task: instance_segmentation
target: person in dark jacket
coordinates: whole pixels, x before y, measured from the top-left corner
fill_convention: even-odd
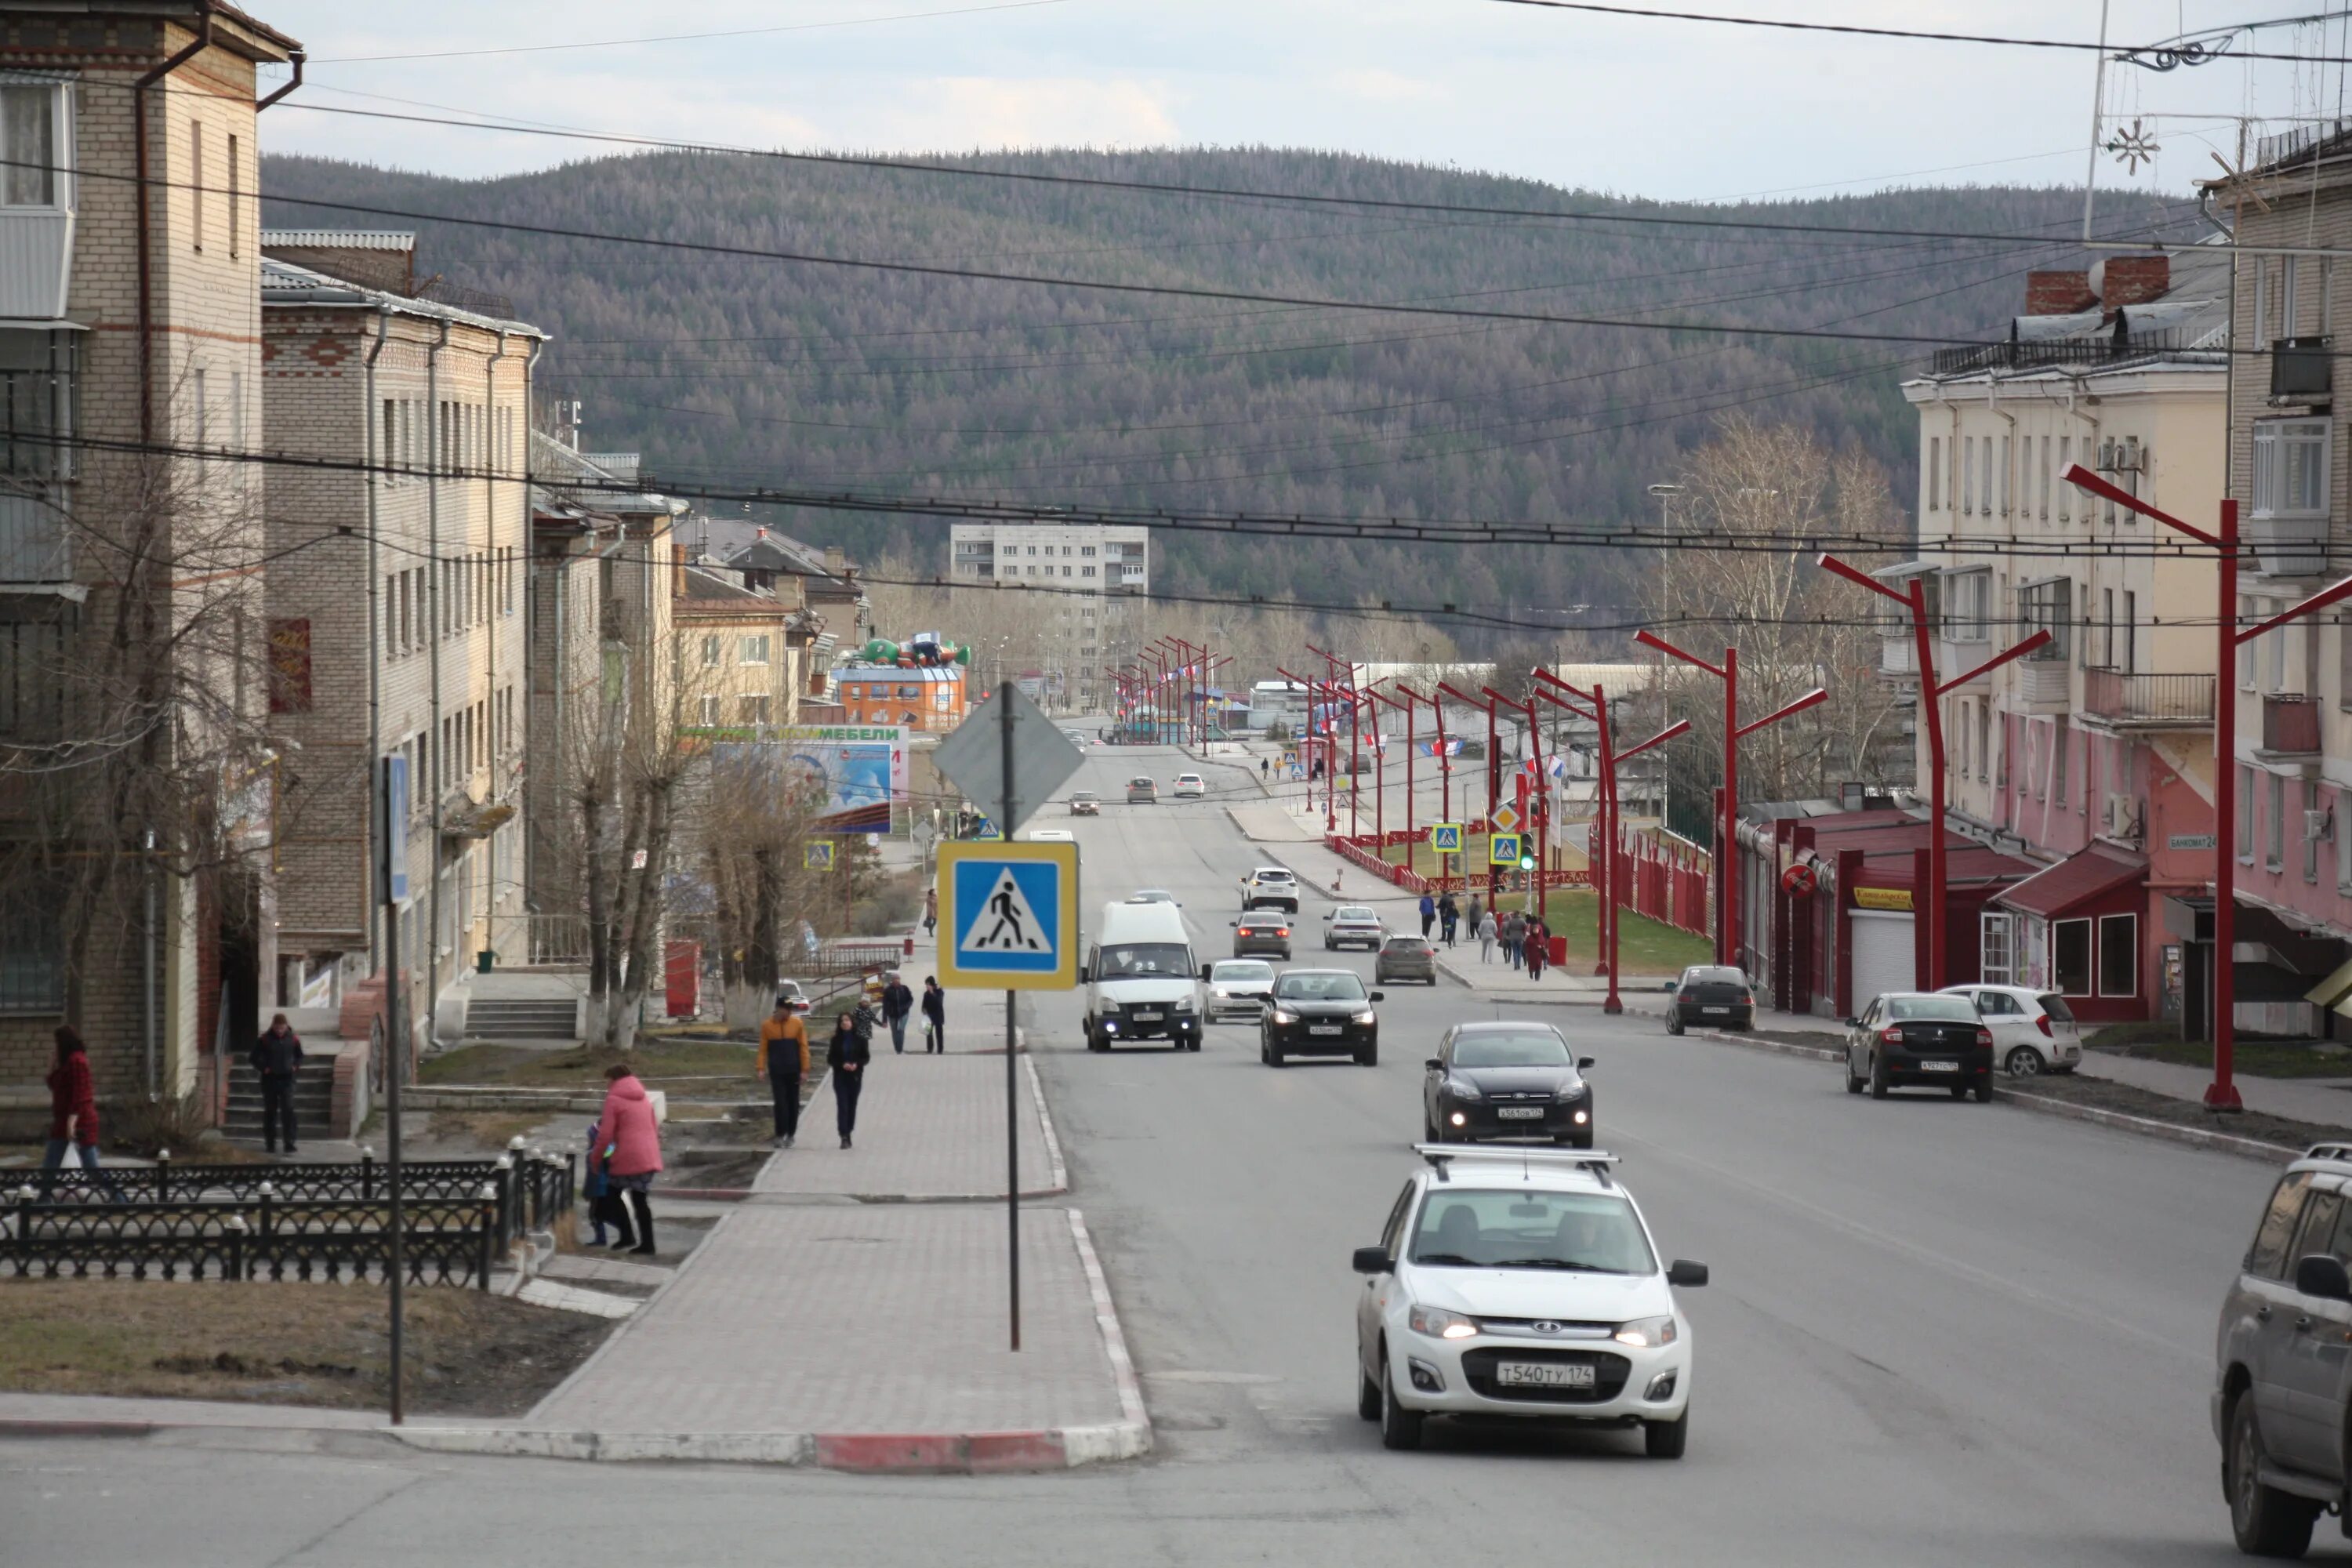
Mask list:
[[[915,996],[896,971],[890,973],[881,997],[883,1016],[888,1026],[895,1053],[903,1054],[908,1024],[915,1005]]]
[[[864,1069],[871,1063],[869,1038],[857,1031],[853,1015],[845,1012],[837,1016],[836,1028],[829,1043],[826,1059],[836,1104],[837,1127],[843,1150],[851,1149]]]
[[[92,1077],[84,1043],[71,1025],[60,1025],[55,1028],[53,1066],[47,1081],[51,1101],[51,1122],[42,1164],[45,1173],[61,1169],[69,1152],[74,1153],[85,1170],[91,1173],[114,1202],[121,1200],[120,1193],[101,1172],[98,1152],[100,1131]],[[44,1201],[48,1197],[51,1184],[45,1179],[41,1192]]]
[[[1454,945],[1461,909],[1450,890],[1438,900],[1437,909],[1444,943],[1449,948]]]
[[[944,1047],[945,1011],[944,992],[934,977],[927,976],[925,991],[920,1005],[925,1022],[925,1051],[929,1054],[943,1054]]]
[[[1419,900],[1418,909],[1422,934],[1425,940],[1429,936],[1437,913],[1437,903],[1431,894],[1424,891]]]
[[[870,1051],[872,1037],[880,1016],[873,999],[874,993],[870,989],[863,992],[851,1015],[853,1027]]]
[[[295,1088],[305,1052],[301,1042],[283,1013],[274,1015],[268,1028],[257,1038],[248,1056],[259,1083],[266,1151],[277,1153],[281,1122],[286,1153],[297,1152]]]

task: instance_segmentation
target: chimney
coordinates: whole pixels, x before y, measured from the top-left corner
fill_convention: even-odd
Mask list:
[[[835,575],[843,574],[845,563],[845,552],[842,547],[835,545],[829,545],[824,548],[824,559],[826,573]]]
[[[2036,270],[2027,273],[2024,315],[2043,316],[2072,314],[2090,309],[2098,302],[2087,272],[2081,270]]]
[[[2110,315],[2119,308],[2143,304],[2160,299],[2170,289],[2168,256],[2120,255],[2096,261],[2088,272],[2088,281],[2105,312]]]

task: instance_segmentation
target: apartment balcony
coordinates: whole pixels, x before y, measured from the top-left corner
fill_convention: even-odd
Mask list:
[[[2317,700],[2311,696],[2278,694],[2263,698],[2263,751],[2275,756],[2316,756],[2321,749],[2321,731]]]
[[[1993,652],[1988,638],[1975,637],[1955,637],[1939,632],[1931,643],[1938,682],[1948,682],[1984,663]],[[1979,692],[1990,689],[1990,675],[1979,674],[1957,689]]]
[[[1878,672],[1881,679],[1899,683],[1916,681],[1918,676],[1917,647],[1915,637],[1906,630],[1902,635],[1885,637],[1882,641]]]
[[[2053,715],[2069,712],[2072,707],[2072,684],[2070,666],[2061,658],[2027,658],[2015,664],[2014,700],[2023,712],[2040,715]]]
[[[2332,400],[2333,337],[2327,336],[2305,336],[2274,341],[2272,345],[2270,394],[2273,403],[2324,405]]]
[[[27,585],[61,586],[71,583],[73,576],[71,535],[59,503],[44,499],[41,495],[0,489],[0,588]]]
[[[2252,514],[2242,522],[2242,539],[2253,552],[2256,570],[2270,576],[2311,577],[2324,574],[2327,570],[2326,550],[2330,531],[2330,519],[2325,516],[2283,516]]]
[[[2084,669],[2082,715],[2086,721],[2111,730],[2158,731],[2210,729],[2214,720],[2214,676],[2201,673],[2166,674],[2129,673],[2102,667]]]

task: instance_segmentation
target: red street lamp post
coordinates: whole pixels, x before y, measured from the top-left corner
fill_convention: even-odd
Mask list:
[[[1533,830],[1538,920],[1549,929],[1548,885],[1549,777],[1543,766],[1541,738],[1533,688],[1523,704],[1488,687],[1481,687],[1482,693],[1495,705],[1526,710],[1531,783],[1529,793],[1531,821],[1526,826]]]
[[[1414,718],[1416,704],[1423,700],[1399,680],[1394,683],[1399,696],[1393,698],[1381,696],[1380,700],[1403,710],[1405,717],[1405,765],[1404,795],[1405,806],[1406,865],[1411,866],[1413,826],[1413,801],[1415,747]]]
[[[1486,822],[1491,837],[1495,814],[1499,803],[1499,784],[1500,777],[1496,707],[1491,700],[1483,702],[1473,700],[1451,687],[1441,684],[1437,689],[1453,695],[1469,706],[1482,709],[1487,715],[1486,763],[1487,794]],[[1488,874],[1488,902],[1491,909],[1499,894],[1500,868],[1491,864],[1491,855]],[[1450,761],[1449,757],[1445,761],[1450,782]]]
[[[1726,647],[1723,665],[1717,666],[1686,652],[1644,629],[1637,632],[1635,640],[1723,679],[1725,687],[1725,712],[1723,807],[1717,850],[1718,894],[1717,962],[1727,965],[1740,965],[1736,826],[1738,811],[1738,742],[1748,734],[1828,700],[1826,689],[1817,688],[1773,712],[1742,726],[1738,717],[1738,668],[1737,647]]]
[[[1937,681],[1923,577],[1912,577],[1905,593],[1898,594],[1873,577],[1825,553],[1817,559],[1823,568],[1906,607],[1911,619],[1921,685],[1923,718],[1928,738],[1931,832],[1929,836],[1929,886],[1927,890],[1928,989],[1940,990],[1948,981],[1946,891],[1945,750],[1939,700],[1950,691],[1984,674],[2051,643],[2049,631],[2041,631],[1950,680]]]
[[[2234,870],[2236,860],[2236,653],[2266,633],[2352,596],[2352,578],[2344,579],[2273,616],[2241,629],[2237,606],[2241,547],[2237,500],[2227,498],[2221,502],[2218,531],[2210,533],[2162,511],[2076,465],[2063,476],[2067,481],[2214,549],[2219,561],[2218,584],[2214,799],[2216,854],[2212,996],[2215,1077],[2203,1100],[2209,1109],[2242,1110],[2242,1098],[2234,1084]]]
[[[1331,731],[1331,718],[1327,709],[1322,739],[1327,760],[1325,770],[1326,795],[1326,832],[1336,832],[1336,737]],[[1338,689],[1330,682],[1298,677],[1279,666],[1276,671],[1285,678],[1304,687],[1307,693],[1307,743],[1311,758],[1317,704],[1316,695],[1318,689],[1327,693],[1335,693]],[[1310,781],[1307,796],[1309,813],[1312,809],[1312,789]]]
[[[1441,768],[1444,820],[1451,820],[1451,756],[1444,726],[1439,697],[1451,696],[1471,708],[1485,708],[1489,716],[1489,758],[1495,750],[1493,709],[1491,703],[1473,698],[1446,683],[1439,682],[1433,688],[1430,701],[1436,719],[1436,753]],[[1488,892],[1490,903],[1499,889],[1499,879],[1495,868],[1489,866]],[[1488,823],[1491,833],[1491,821],[1495,801],[1493,778],[1490,773]],[[1469,870],[1465,858],[1465,874],[1466,887]]]
[[[1349,771],[1350,808],[1350,837],[1359,837],[1357,774],[1360,764],[1360,727],[1358,721],[1358,705],[1353,697],[1357,689],[1355,662],[1339,657],[1315,645],[1304,644],[1308,651],[1325,658],[1327,662],[1327,675],[1343,665],[1348,669],[1345,689],[1349,694],[1350,742],[1350,766]]]
[[[1383,809],[1381,803],[1384,790],[1384,771],[1379,710],[1381,704],[1402,710],[1406,717],[1405,828],[1408,865],[1411,858],[1412,761],[1412,757],[1413,701],[1409,693],[1402,700],[1379,691],[1376,686],[1367,689],[1365,695],[1374,704],[1376,781],[1376,830],[1381,840],[1379,849],[1380,858],[1385,862],[1387,845],[1385,836]]]

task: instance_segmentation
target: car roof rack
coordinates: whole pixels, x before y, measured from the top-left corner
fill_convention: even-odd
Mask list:
[[[2329,1142],[2312,1145],[2302,1157],[2305,1159],[2326,1159],[2352,1161],[2352,1144],[2341,1142]]]
[[[1433,1167],[1441,1182],[1451,1182],[1450,1166],[1457,1162],[1476,1164],[1518,1164],[1525,1174],[1538,1167],[1579,1169],[1589,1172],[1603,1188],[1615,1186],[1609,1169],[1622,1162],[1621,1157],[1607,1152],[1584,1150],[1566,1151],[1516,1147],[1429,1143],[1415,1143],[1414,1150]]]

